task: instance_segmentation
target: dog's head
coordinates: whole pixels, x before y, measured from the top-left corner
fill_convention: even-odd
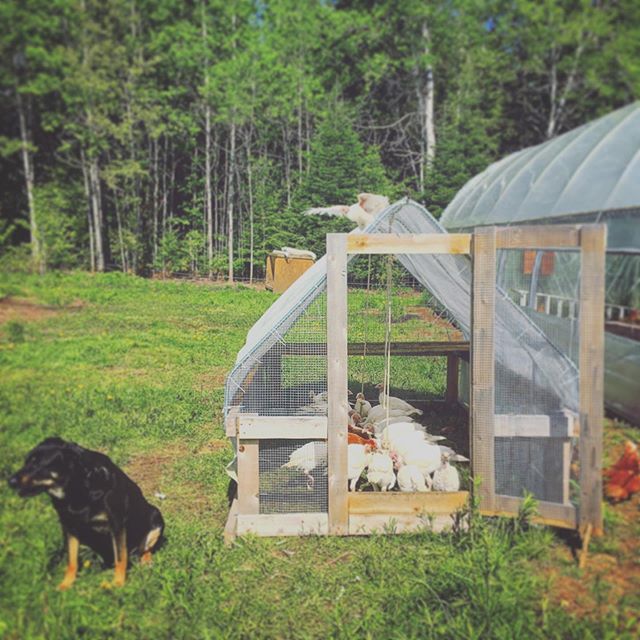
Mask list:
[[[7,480],[10,487],[18,492],[21,497],[33,496],[45,491],[55,496],[62,497],[68,478],[70,463],[70,456],[69,443],[59,438],[47,438],[36,446],[27,456],[23,467]]]

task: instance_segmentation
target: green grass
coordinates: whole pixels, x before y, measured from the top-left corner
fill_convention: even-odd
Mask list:
[[[231,367],[248,329],[276,296],[242,287],[228,288],[146,280],[118,275],[51,274],[43,278],[11,275],[0,280],[0,295],[18,296],[50,306],[52,313],[38,321],[15,320],[0,327],[0,639],[127,638],[570,638],[633,637],[613,611],[578,621],[546,598],[544,580],[538,576],[537,564],[556,542],[549,530],[505,521],[485,521],[474,516],[470,532],[348,538],[267,539],[243,538],[230,548],[223,546],[222,531],[226,518],[226,466],[232,451],[224,439],[221,420],[223,376]],[[72,590],[57,592],[65,559],[57,518],[45,495],[23,501],[10,492],[5,481],[31,447],[48,435],[57,435],[106,452],[118,463],[145,473],[147,486],[167,494],[160,506],[167,522],[167,542],[150,567],[133,564],[123,590],[104,590],[99,585],[108,576],[90,551],[82,549],[83,568]]]

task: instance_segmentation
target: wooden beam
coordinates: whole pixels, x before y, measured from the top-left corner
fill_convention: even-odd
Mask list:
[[[455,404],[458,400],[459,368],[459,360],[458,356],[449,354],[447,357],[447,379],[445,397],[445,401],[450,404]]]
[[[228,546],[232,544],[236,538],[237,532],[238,499],[234,499],[229,510],[228,518],[224,530],[223,537],[225,545]]]
[[[391,342],[391,351],[392,355],[413,357],[418,356],[442,356],[453,355],[464,358],[468,356],[470,347],[468,341],[458,341],[454,342]],[[326,354],[326,343],[289,343],[277,346],[283,356],[291,356],[295,355],[304,356],[321,356]],[[347,347],[347,355],[362,355],[379,356],[384,355],[384,342],[372,342],[368,343],[349,343]]]
[[[581,230],[581,261],[579,326],[580,416],[580,445],[579,452],[580,474],[580,500],[579,519],[580,531],[586,530],[587,525],[592,525],[595,536],[601,533],[603,525],[601,505],[602,499],[602,435],[604,415],[604,317],[606,230],[606,225],[584,225]]]
[[[347,456],[347,430],[349,406],[347,396],[347,267],[347,234],[327,234],[327,347],[328,421],[327,446],[328,456],[328,532],[335,535],[347,535],[349,531],[348,520],[347,485],[348,481]]]
[[[239,443],[238,447],[237,462],[238,488],[238,514],[246,515],[259,513],[259,444],[258,440],[246,440]]]
[[[463,507],[467,504],[469,491],[459,491],[457,492],[437,492],[415,493],[393,492],[349,492],[348,497],[349,513],[350,517],[355,514],[360,515],[418,515],[423,513],[438,514],[450,514]]]
[[[473,477],[480,480],[479,493],[480,508],[492,510],[495,491],[494,402],[495,367],[494,352],[495,296],[496,286],[496,227],[483,227],[474,233],[472,247],[472,258],[473,262],[471,308],[472,339],[470,372],[471,378],[471,397],[470,408],[472,471]]]
[[[520,226],[501,227],[496,230],[496,248],[501,249],[522,249],[526,248],[537,249],[549,249],[553,248],[562,249],[578,248],[580,244],[580,225],[524,225]],[[476,232],[481,230],[477,228]]]
[[[260,536],[290,536],[313,535],[326,535],[328,531],[328,515],[324,513],[288,513],[282,514],[237,515],[237,534],[241,535],[250,533]]]
[[[423,234],[413,234],[378,233],[374,234],[348,234],[346,249],[349,254],[470,254],[471,235],[466,233],[452,234],[443,233]]]
[[[533,519],[534,522],[562,528],[575,529],[577,525],[577,515],[575,507],[571,505],[542,501],[538,501],[538,513]],[[480,514],[487,516],[494,516],[511,517],[518,512],[523,500],[522,498],[502,495],[496,495],[494,498],[494,506],[490,509],[480,507]]]
[[[414,515],[398,514],[364,515],[356,514],[349,517],[349,535],[389,534],[412,533],[427,530],[435,532],[441,532],[452,529],[453,521],[450,514],[440,514],[431,518]]]
[[[327,439],[327,418],[323,416],[247,416],[241,415],[237,418],[239,426],[238,437],[242,439],[251,439],[255,440],[266,439],[316,439],[323,440]]]
[[[237,420],[239,413],[239,407],[232,407],[227,415],[225,419],[225,432],[226,436],[231,437],[236,437],[237,433]]]

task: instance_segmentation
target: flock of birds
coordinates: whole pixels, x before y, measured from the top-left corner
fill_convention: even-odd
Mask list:
[[[402,399],[392,396],[385,392],[384,384],[376,386],[379,391],[379,404],[373,406],[366,399],[363,393],[358,393],[349,414],[348,433],[348,472],[349,490],[356,491],[360,480],[366,472],[366,482],[376,491],[389,491],[397,487],[401,492],[458,491],[460,487],[459,471],[450,462],[469,462],[468,458],[458,454],[450,447],[438,443],[445,437],[430,434],[422,425],[414,420],[424,412]],[[327,442],[313,441],[295,449],[282,467],[299,470],[306,478],[308,489],[313,490],[315,482],[315,475],[327,472]],[[328,399],[326,391],[318,394],[310,392],[309,403],[303,408],[307,413],[326,414]]]

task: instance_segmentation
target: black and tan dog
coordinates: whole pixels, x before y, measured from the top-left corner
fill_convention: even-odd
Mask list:
[[[58,514],[68,547],[68,564],[64,578],[58,588],[65,590],[73,584],[77,573],[79,544],[87,545],[102,557],[107,565],[115,565],[114,586],[122,586],[125,582],[128,556],[138,554],[143,562],[150,562],[152,550],[156,550],[164,529],[164,521],[159,510],[147,502],[138,486],[104,454],[86,449],[74,443],[57,438],[48,438],[35,447],[27,456],[24,466],[9,479],[9,485],[25,498],[44,492],[48,493]]]

